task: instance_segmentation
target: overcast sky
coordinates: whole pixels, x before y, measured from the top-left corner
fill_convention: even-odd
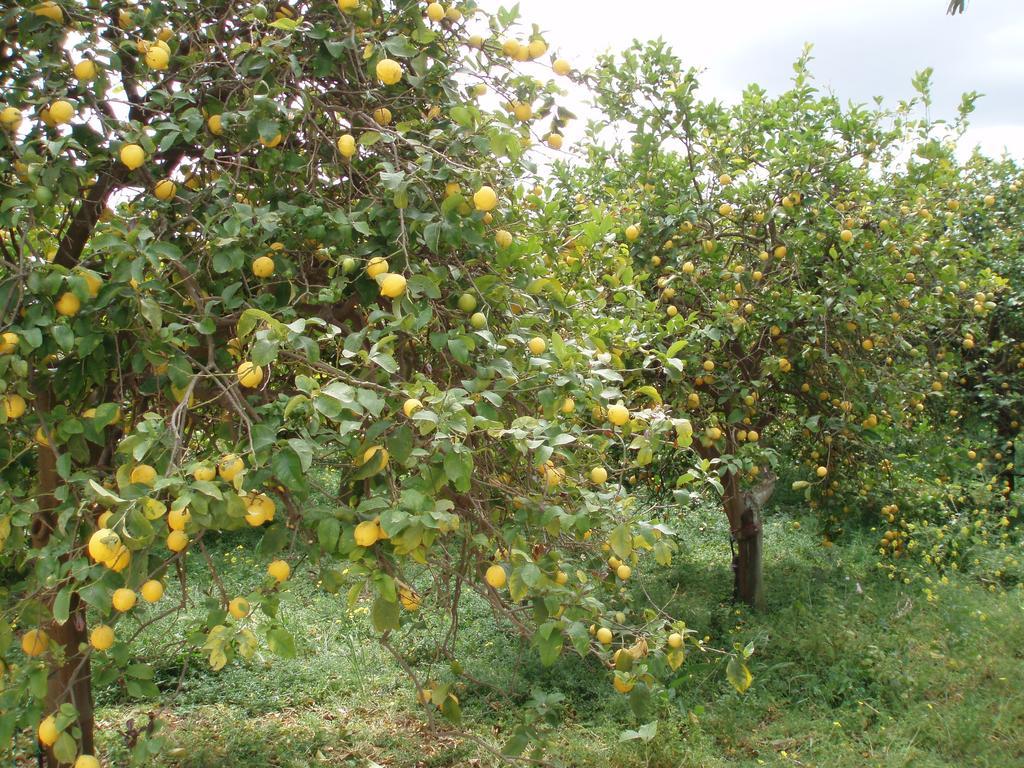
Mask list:
[[[1005,150],[1024,159],[1024,0],[969,0],[964,16],[946,16],[947,0],[607,0],[519,0],[523,22],[539,25],[550,45],[577,66],[588,66],[599,52],[624,48],[633,38],[665,37],[686,65],[704,69],[701,86],[705,96],[734,101],[748,82],[757,82],[773,93],[785,87],[792,74],[791,65],[807,41],[814,45],[812,69],[817,81],[845,100],[865,102],[878,95],[891,105],[914,94],[909,82],[916,70],[934,67],[934,118],[953,116],[962,92],[975,90],[985,94],[972,118],[968,142],[981,144],[986,153],[999,155]],[[488,10],[512,1],[480,0]]]

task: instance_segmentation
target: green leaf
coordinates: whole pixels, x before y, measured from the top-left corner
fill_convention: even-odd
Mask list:
[[[571,624],[568,628],[567,633],[575,651],[583,658],[589,653],[591,639],[588,631],[586,627],[582,622],[576,621]]]
[[[743,693],[749,688],[752,682],[752,676],[746,665],[737,656],[731,656],[727,666],[726,675],[728,680],[738,692]]]
[[[317,527],[317,536],[320,547],[326,552],[331,553],[336,550],[339,542],[341,531],[340,522],[334,518],[326,518],[321,520]]]
[[[291,447],[285,447],[275,453],[271,461],[271,468],[276,478],[286,487],[291,490],[302,490],[305,486],[301,459]]]
[[[371,611],[371,619],[375,630],[380,633],[398,629],[400,615],[398,603],[386,600],[379,595],[374,601]]]
[[[76,740],[66,731],[61,733],[52,748],[54,755],[61,764],[72,764],[76,759],[78,750]]]
[[[501,754],[510,757],[515,757],[523,753],[530,742],[530,737],[524,726],[517,726],[513,734],[502,747]]]
[[[536,564],[528,562],[524,565],[519,570],[523,583],[532,588],[537,588],[541,583],[543,579],[543,573]]]
[[[459,454],[451,452],[445,455],[444,460],[444,468],[446,476],[456,489],[461,492],[465,492],[469,490],[471,482],[472,464],[472,458],[469,453]]]
[[[59,322],[51,327],[51,332],[59,347],[68,353],[74,346],[74,341],[75,337],[73,332],[69,326]]]
[[[280,18],[269,24],[270,27],[287,31],[293,31],[297,29],[302,21],[302,16],[296,19]],[[272,132],[269,136],[264,136],[264,138],[272,138],[274,134]]]
[[[618,558],[623,559],[627,558],[632,552],[633,548],[633,537],[628,527],[624,524],[620,524],[612,532],[609,538],[609,543],[614,553]]]
[[[73,588],[69,586],[65,586],[58,591],[54,600],[53,607],[53,615],[56,622],[62,624],[68,620],[69,616],[70,599],[74,592]]]
[[[437,254],[439,247],[440,237],[442,226],[441,222],[433,222],[424,227],[424,241],[430,251]]]
[[[539,631],[535,636],[535,640],[543,666],[551,666],[556,661],[562,650],[564,643],[564,639],[560,629],[555,625],[549,622],[543,625],[541,629],[547,631]]]
[[[294,638],[288,631],[283,628],[278,627],[270,630],[267,635],[268,645],[271,651],[275,654],[284,658],[294,658],[296,655],[296,650]]]

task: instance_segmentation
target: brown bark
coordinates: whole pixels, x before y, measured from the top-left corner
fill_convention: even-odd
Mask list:
[[[733,560],[734,580],[734,598],[756,609],[762,609],[764,602],[763,568],[762,564],[763,534],[758,505],[740,490],[740,480],[736,474],[730,472],[725,476],[723,484],[723,503],[736,549]]]
[[[80,753],[94,754],[94,717],[91,684],[91,671],[88,650],[84,653],[78,649],[88,641],[85,607],[77,594],[72,595],[68,620],[62,624],[52,620],[43,627],[53,642],[61,646],[63,659],[60,665],[55,661],[49,672],[47,694],[44,707],[46,713],[52,713],[64,703],[71,703],[78,711],[78,724],[81,730]],[[51,448],[39,445],[37,460],[37,498],[38,510],[32,524],[32,543],[35,550],[46,546],[55,527],[57,502],[55,495],[60,480],[56,467],[56,455]],[[50,410],[50,392],[45,389],[37,393],[36,402],[39,412],[45,416]],[[51,751],[47,750],[47,768],[56,768],[61,765]],[[47,595],[47,601],[51,606],[55,593]]]

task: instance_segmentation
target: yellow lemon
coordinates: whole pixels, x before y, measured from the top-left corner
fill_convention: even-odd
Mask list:
[[[606,482],[608,478],[608,473],[606,468],[602,467],[594,467],[590,472],[591,481],[596,484],[602,484]]]
[[[59,24],[63,22],[63,12],[60,6],[55,2],[49,0],[38,4],[31,9],[34,14],[48,19]]]
[[[533,337],[526,343],[531,354],[536,355],[542,355],[546,350],[547,345],[545,340],[540,337]]]
[[[157,474],[155,468],[147,464],[141,464],[133,468],[130,474],[130,481],[133,483],[139,483],[150,487],[154,484]]]
[[[495,241],[499,248],[507,248],[512,244],[513,240],[512,234],[506,230],[498,230],[495,234]]]
[[[145,54],[145,62],[151,69],[159,71],[167,69],[170,57],[169,52],[162,46],[153,44],[149,46]]]
[[[101,768],[101,763],[94,755],[83,754],[78,756],[72,768]]]
[[[376,66],[376,74],[379,81],[386,85],[393,85],[397,83],[402,79],[403,73],[402,66],[396,61],[386,58],[379,61]]]
[[[90,634],[90,643],[93,648],[99,651],[104,651],[109,649],[114,644],[115,638],[115,632],[111,626],[100,624],[93,629]]]
[[[4,396],[3,401],[4,412],[8,420],[13,420],[21,417],[25,412],[27,408],[27,403],[21,395],[15,393]]]
[[[282,582],[288,579],[290,575],[290,566],[285,560],[276,560],[268,564],[267,573],[278,582]]]
[[[169,179],[163,179],[154,185],[154,194],[159,200],[166,201],[172,199],[176,193],[176,184]]]
[[[413,612],[419,610],[421,603],[421,598],[412,588],[402,585],[399,589],[399,598],[402,605],[406,610]]]
[[[640,232],[640,228],[636,225],[629,225],[625,231],[625,235],[627,239],[632,242],[636,240],[639,236]]]
[[[5,129],[13,132],[17,130],[22,121],[22,113],[17,107],[5,107],[0,113],[0,124]]]
[[[124,145],[120,150],[119,157],[122,163],[131,170],[135,170],[143,165],[146,159],[146,153],[140,145],[132,143]]]
[[[250,605],[247,599],[243,597],[237,597],[229,602],[229,612],[235,619],[242,619],[249,615],[250,609]]]
[[[218,114],[210,116],[207,120],[207,127],[211,134],[218,136],[222,135],[223,131],[223,120],[222,115]]]
[[[87,550],[90,557],[96,562],[106,562],[118,549],[121,545],[121,540],[116,532],[108,528],[100,528],[91,535],[87,545]]]
[[[606,627],[600,627],[596,633],[596,638],[601,644],[606,645],[612,644],[613,635],[610,629]]]
[[[445,18],[446,12],[443,6],[440,3],[432,2],[427,5],[426,14],[429,19],[434,22],[438,22]]]
[[[170,529],[174,531],[183,531],[191,520],[191,512],[186,508],[178,510],[172,509],[168,515],[167,522]]]
[[[270,277],[275,272],[275,262],[270,256],[261,256],[253,261],[251,267],[254,276],[261,279]]]
[[[92,271],[82,270],[80,273],[85,280],[88,292],[91,298],[96,298],[98,295],[103,283],[102,279]]]
[[[19,336],[16,333],[8,331],[0,335],[0,355],[10,354],[16,351],[19,340]]]
[[[552,68],[557,75],[564,76],[568,75],[572,70],[571,64],[565,59],[561,58],[554,60]]]
[[[218,472],[221,478],[228,482],[232,482],[235,478],[245,467],[244,459],[235,454],[229,454],[222,457],[218,465]]]
[[[382,296],[389,298],[397,298],[404,294],[407,286],[407,280],[403,275],[391,273],[384,273],[379,280],[379,289]]]
[[[57,728],[55,719],[53,715],[49,715],[39,723],[37,733],[38,739],[41,744],[46,747],[52,746],[57,740],[60,734]]]
[[[140,593],[143,599],[150,603],[154,603],[160,600],[164,593],[164,585],[159,580],[151,579],[144,582],[140,589]]]
[[[112,571],[119,573],[123,571],[130,565],[132,557],[131,551],[123,544],[121,544],[103,564]]]
[[[207,465],[201,465],[196,467],[193,473],[195,480],[202,481],[213,481],[216,475],[216,470],[214,467]]]
[[[379,275],[386,273],[389,267],[388,261],[382,257],[374,257],[369,260],[366,269],[366,273],[368,277],[375,278]]]
[[[177,530],[172,530],[168,535],[166,539],[166,544],[169,550],[176,553],[184,550],[188,545],[189,541],[188,537],[183,531]]]
[[[373,115],[374,120],[380,125],[389,125],[392,121],[392,112],[386,107],[381,107],[374,110]]]
[[[477,210],[484,212],[490,211],[495,209],[497,205],[497,196],[492,187],[486,185],[481,187],[474,193],[473,198],[474,205]]]
[[[513,109],[513,113],[518,121],[524,122],[529,121],[533,116],[533,109],[531,104],[526,102],[518,102]]]
[[[44,654],[48,648],[49,642],[49,636],[43,629],[30,629],[24,633],[21,639],[21,647],[26,656],[30,657],[34,657]]]
[[[388,451],[380,446],[372,446],[363,453],[360,464],[365,464],[375,457],[380,452],[382,458],[376,460],[381,462],[381,468],[377,471],[381,471],[388,466],[389,459],[389,455]]]
[[[263,369],[250,361],[244,361],[238,367],[236,371],[237,379],[242,386],[248,388],[255,388],[259,386],[264,377]]]
[[[74,115],[74,108],[71,103],[65,100],[56,100],[49,107],[49,116],[53,123],[57,125],[64,124],[70,121]]]
[[[503,567],[497,564],[493,564],[485,571],[485,580],[488,585],[495,589],[500,589],[506,584],[507,576]]]
[[[346,158],[350,158],[356,154],[357,150],[357,145],[354,137],[350,134],[345,134],[338,138],[337,145],[338,149],[341,155]]]
[[[55,308],[58,314],[62,316],[69,317],[75,316],[81,309],[81,301],[74,293],[68,292],[64,292],[55,304]]]
[[[354,533],[354,538],[357,545],[364,548],[372,546],[378,541],[378,526],[372,521],[362,521],[356,527]]]
[[[616,426],[621,426],[627,423],[630,418],[630,414],[628,408],[621,404],[612,404],[607,409],[607,418],[610,423]]]
[[[423,404],[418,398],[408,398],[403,404],[402,409],[405,416],[410,417],[417,411],[423,409]]]
[[[120,612],[126,612],[130,610],[135,606],[137,598],[136,594],[133,590],[126,588],[120,588],[115,590],[112,596],[112,604],[115,609]]]

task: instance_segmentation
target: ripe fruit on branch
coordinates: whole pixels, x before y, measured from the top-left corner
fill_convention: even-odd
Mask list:
[[[397,83],[402,79],[403,73],[402,67],[398,62],[391,59],[386,58],[379,61],[376,66],[376,74],[379,81],[386,85],[393,85]]]
[[[486,212],[494,210],[497,206],[497,196],[492,187],[486,185],[479,188],[473,195],[473,200],[475,208],[479,211]]]
[[[237,368],[236,373],[238,381],[243,387],[250,388],[257,388],[263,380],[264,374],[262,368],[249,361],[243,361]]]
[[[131,170],[135,170],[143,165],[146,159],[146,153],[140,145],[136,144],[126,144],[121,149],[119,153],[119,157],[122,163]]]
[[[608,406],[607,411],[607,417],[609,422],[616,426],[623,426],[630,420],[630,414],[628,409],[620,403]]]
[[[493,564],[487,568],[485,575],[485,580],[488,585],[495,589],[500,589],[506,584],[507,578],[506,573],[503,567],[497,564]]]

